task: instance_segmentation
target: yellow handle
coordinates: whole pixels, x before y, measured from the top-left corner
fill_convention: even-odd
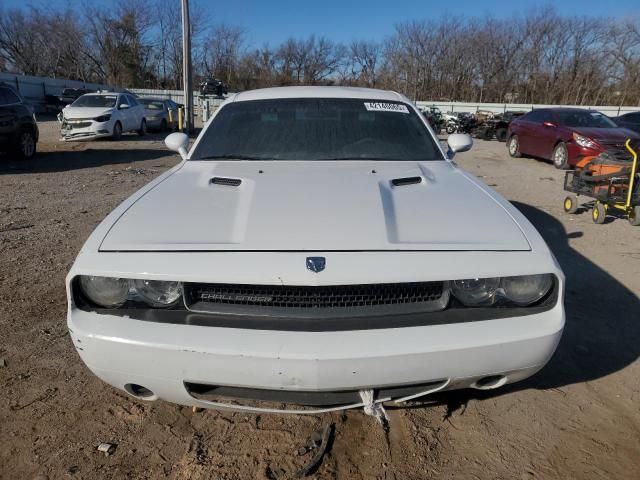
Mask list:
[[[625,207],[628,208],[631,206],[631,202],[634,184],[636,175],[638,155],[630,146],[631,139],[626,139],[625,146],[630,153],[631,153],[633,157],[633,161],[632,170],[629,183],[627,201]]]
[[[178,130],[181,131],[183,130],[183,107],[180,107],[178,110]]]

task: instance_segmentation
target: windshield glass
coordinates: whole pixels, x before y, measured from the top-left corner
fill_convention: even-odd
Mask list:
[[[563,111],[555,112],[561,125],[569,127],[609,128],[614,128],[618,126],[615,123],[603,114],[599,112],[586,110],[584,111]]]
[[[74,107],[96,107],[111,108],[115,107],[116,103],[117,95],[83,95],[76,100],[72,105]]]
[[[153,110],[163,110],[163,102],[158,100],[146,99],[139,99],[139,102],[143,104],[146,109]]]
[[[224,159],[255,160],[394,160],[403,161],[443,160],[443,156],[427,128],[414,110],[401,102],[337,99],[304,98],[245,101],[231,103],[223,107],[203,134],[192,156],[191,160]]]

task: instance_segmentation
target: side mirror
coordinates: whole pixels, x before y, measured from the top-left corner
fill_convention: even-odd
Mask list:
[[[472,137],[468,134],[450,134],[447,140],[447,142],[449,149],[449,157],[452,158],[456,154],[454,153],[463,152],[470,150],[473,144]]]
[[[557,126],[554,122],[548,121],[543,122],[543,124],[546,127],[552,128],[556,128]]]
[[[119,105],[118,109],[125,109],[129,108],[129,105],[125,103]]]
[[[180,132],[176,132],[169,135],[165,138],[165,145],[172,151],[179,153],[184,160],[187,156],[187,150],[189,139],[187,135]]]

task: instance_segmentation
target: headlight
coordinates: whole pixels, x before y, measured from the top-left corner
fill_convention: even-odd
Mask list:
[[[166,307],[174,305],[180,299],[182,292],[181,284],[178,282],[150,280],[134,280],[133,284],[136,292],[145,302],[154,307]]]
[[[464,305],[471,306],[488,305],[494,302],[496,292],[500,284],[500,278],[478,278],[474,279],[470,279],[456,280],[451,283],[452,292]]]
[[[106,114],[108,115],[104,115],[94,118],[95,121],[101,123],[107,122],[110,120],[111,116],[111,114]]]
[[[572,134],[573,138],[576,143],[581,146],[587,148],[593,149],[597,149],[598,148],[598,144],[594,141],[589,138],[583,136],[575,133]]]
[[[127,299],[129,290],[129,280],[119,278],[92,276],[80,276],[80,286],[83,292],[91,301],[100,306],[107,308],[119,307],[125,303]]]
[[[106,308],[115,308],[123,306],[129,300],[143,302],[151,307],[162,308],[173,306],[178,302],[182,295],[182,286],[181,282],[134,279],[128,279],[94,276],[79,276],[80,288],[89,301],[97,305]]]
[[[501,286],[505,297],[518,305],[529,305],[541,299],[548,293],[552,286],[553,282],[551,274],[539,274],[537,275],[531,275],[508,277],[501,278]]]

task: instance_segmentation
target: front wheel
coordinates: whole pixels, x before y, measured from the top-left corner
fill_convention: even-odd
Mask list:
[[[578,208],[578,199],[576,195],[572,194],[570,194],[565,198],[563,206],[566,213],[572,214],[576,212]]]
[[[447,134],[452,134],[456,132],[456,126],[452,124],[448,124],[446,127],[446,130]]]
[[[640,226],[640,206],[633,206],[629,214],[628,219],[629,223],[633,226]]]
[[[139,136],[145,136],[147,133],[147,129],[146,120],[143,118],[141,122],[140,127],[137,132]]]
[[[599,224],[603,224],[605,220],[606,216],[606,208],[602,203],[598,202],[597,202],[595,206],[593,207],[592,212],[592,219],[594,223]]]
[[[500,128],[496,130],[496,137],[497,141],[501,142],[505,142],[507,137],[507,129],[505,128]]]
[[[522,156],[521,155],[519,145],[519,140],[517,135],[512,135],[509,140],[507,144],[508,149],[510,156],[514,158],[518,158]]]
[[[116,141],[120,139],[122,132],[122,126],[120,122],[116,122],[114,126],[112,135],[112,139]]]
[[[29,130],[25,130],[20,133],[16,150],[16,153],[23,159],[27,160],[33,158],[36,152],[36,140],[35,136],[33,132]]]
[[[555,147],[552,155],[552,159],[554,166],[558,169],[567,169],[569,165],[568,162],[568,152],[567,148],[565,144],[561,142]]]

